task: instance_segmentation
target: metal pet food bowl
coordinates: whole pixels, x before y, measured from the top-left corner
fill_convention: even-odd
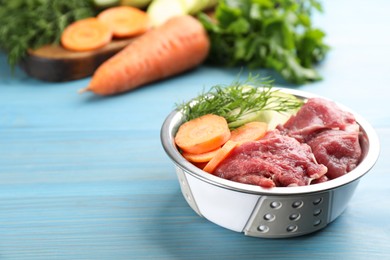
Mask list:
[[[172,111],[163,124],[161,131],[161,140],[164,149],[176,166],[176,171],[183,195],[190,206],[199,215],[220,226],[249,236],[269,238],[282,238],[298,236],[314,232],[325,227],[339,216],[346,208],[362,176],[366,174],[374,165],[379,155],[380,146],[378,137],[375,131],[367,121],[352,111],[341,105],[337,104],[343,109],[353,113],[363,132],[363,136],[360,140],[363,154],[361,161],[355,169],[344,175],[335,179],[322,183],[307,186],[291,187],[277,187],[268,189],[257,186],[230,181],[205,172],[195,166],[182,157],[174,142],[174,137],[179,127],[183,122],[183,116],[180,111]],[[288,89],[277,88],[281,91],[292,94],[304,100],[308,98],[317,96],[306,92]]]

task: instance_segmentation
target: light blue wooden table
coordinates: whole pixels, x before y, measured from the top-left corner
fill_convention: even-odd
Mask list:
[[[91,94],[79,95],[75,92],[88,84],[89,78],[65,83],[47,83],[28,77],[18,69],[12,77],[4,55],[0,55],[0,259],[261,259],[390,259],[390,37],[390,1],[325,1],[325,14],[316,17],[316,23],[328,33],[327,42],[333,47],[326,60],[319,68],[325,80],[296,88],[337,100],[371,121],[381,140],[381,156],[373,170],[362,179],[354,196],[345,212],[323,231],[307,236],[281,240],[252,238],[221,228],[196,215],[182,197],[173,166],[161,147],[159,136],[161,124],[176,103],[190,98],[214,84],[229,83],[236,77],[238,70],[203,66],[185,74],[147,86],[123,95],[107,98],[95,97]]]

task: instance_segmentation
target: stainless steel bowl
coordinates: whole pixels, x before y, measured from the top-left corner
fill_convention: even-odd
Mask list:
[[[363,132],[363,137],[361,141],[363,158],[359,165],[352,171],[338,178],[322,183],[313,185],[296,187],[278,187],[267,189],[257,186],[230,181],[205,172],[195,166],[182,157],[174,142],[174,137],[178,128],[183,122],[183,116],[181,112],[176,110],[170,113],[163,124],[161,131],[161,141],[164,149],[176,167],[176,172],[183,195],[190,206],[196,213],[214,223],[228,229],[250,236],[270,238],[281,238],[298,236],[314,232],[325,227],[334,220],[344,211],[354,192],[362,176],[366,174],[374,165],[379,155],[380,147],[378,136],[373,128],[366,120],[343,105],[337,104],[343,109],[353,113]],[[304,99],[319,96],[305,92],[291,89],[277,88],[281,91],[292,94],[299,98]]]

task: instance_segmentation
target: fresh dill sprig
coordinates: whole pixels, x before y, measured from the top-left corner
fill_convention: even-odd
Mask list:
[[[195,98],[189,101],[177,105],[177,109],[181,111],[187,121],[208,114],[215,114],[224,117],[227,121],[231,130],[251,121],[258,121],[264,111],[271,111],[284,112],[293,111],[301,107],[303,101],[291,95],[285,94],[276,89],[273,89],[273,81],[266,79],[261,79],[257,76],[254,77],[250,75],[246,81],[242,82],[237,80],[227,86],[220,85],[216,85],[206,92],[205,91]]]
[[[59,43],[60,37],[62,32],[66,26],[75,21],[84,18],[94,16],[96,13],[92,0],[4,0],[0,0],[0,48],[7,53],[9,65],[13,68],[22,59],[26,56],[28,49],[33,49],[38,48],[46,44]]]

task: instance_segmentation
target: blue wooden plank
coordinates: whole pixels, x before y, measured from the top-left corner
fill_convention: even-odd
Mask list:
[[[162,122],[177,102],[188,100],[214,84],[228,84],[236,78],[241,68],[228,69],[204,66],[170,79],[154,83],[126,94],[108,98],[96,97],[89,93],[78,95],[77,90],[87,85],[89,79],[60,83],[42,82],[27,76],[18,68],[12,77],[4,55],[0,55],[0,259],[259,259],[370,259],[375,258],[388,259],[390,254],[390,191],[388,187],[390,162],[390,103],[387,96],[390,83],[390,36],[388,32],[390,18],[387,14],[390,3],[384,0],[371,1],[324,1],[325,13],[316,17],[319,24],[327,31],[332,50],[319,68],[325,80],[295,88],[316,93],[335,100],[355,110],[373,124],[381,140],[381,156],[372,171],[363,177],[346,211],[335,221],[323,230],[314,234],[290,239],[263,239],[246,237],[242,234],[224,229],[195,214],[182,197],[172,164],[161,147],[159,133]],[[278,81],[276,85],[292,87]],[[243,70],[242,77],[247,74],[249,70]]]

